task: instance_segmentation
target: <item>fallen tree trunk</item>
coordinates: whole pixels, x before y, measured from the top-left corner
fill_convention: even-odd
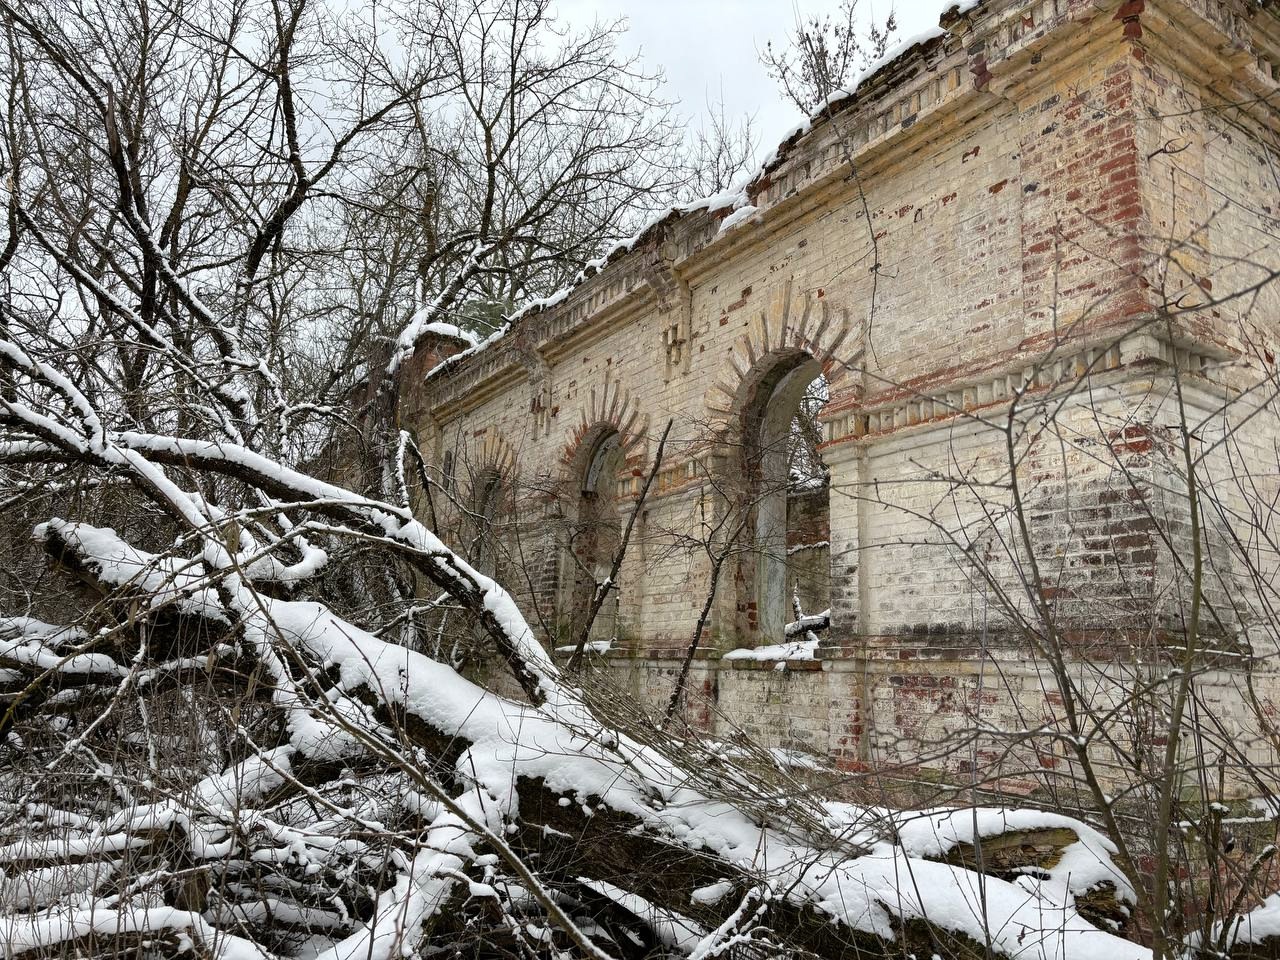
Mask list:
[[[291,697],[305,688],[312,722],[291,727],[289,748],[312,762],[331,757],[332,745],[312,728],[321,723],[329,735],[346,737],[343,755],[374,740],[390,754],[425,758],[420,775],[451,795],[473,798],[477,821],[459,826],[485,845],[477,820],[500,832],[549,889],[573,889],[585,881],[619,889],[675,916],[687,918],[719,941],[742,935],[817,956],[900,956],[903,951],[1015,956],[1033,952],[1067,958],[1136,947],[1096,928],[1076,911],[1075,897],[1110,885],[1117,912],[1125,908],[1124,882],[1091,830],[1060,817],[1042,828],[1024,825],[1008,843],[998,841],[1006,828],[975,827],[975,837],[994,846],[996,871],[1010,876],[1031,867],[1052,870],[1051,853],[1072,849],[1077,875],[1054,897],[989,875],[983,884],[972,883],[971,859],[960,843],[911,841],[909,828],[891,818],[861,823],[851,856],[849,836],[816,836],[779,813],[768,824],[689,786],[693,779],[661,756],[600,725],[575,698],[556,696],[539,707],[507,700],[477,687],[443,664],[374,637],[317,604],[255,596],[254,608],[238,611],[249,631],[261,633],[298,658],[299,682]],[[161,559],[137,551],[103,531],[54,521],[45,530],[47,550],[101,596],[138,585]],[[230,619],[212,585],[189,584],[181,593],[161,597],[169,610],[176,606],[196,635],[211,636]]]

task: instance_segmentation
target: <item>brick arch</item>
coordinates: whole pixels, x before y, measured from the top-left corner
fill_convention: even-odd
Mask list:
[[[648,415],[641,412],[634,398],[618,379],[606,377],[602,383],[589,389],[587,400],[572,431],[570,438],[563,448],[560,457],[563,482],[571,485],[577,481],[600,438],[609,432],[616,432],[621,439],[621,446],[628,466],[639,464],[644,458],[647,446]]]
[[[847,308],[833,306],[820,292],[796,291],[792,280],[788,280],[775,291],[772,298],[728,351],[726,364],[713,384],[704,394],[704,402],[714,434],[722,441],[734,440],[743,406],[754,391],[755,383],[787,355],[806,354],[818,362],[834,390],[848,372],[837,359],[837,352],[848,340],[853,330]]]
[[[494,470],[506,481],[512,480],[515,476],[517,461],[515,450],[494,426],[486,427],[474,450],[474,462],[469,466],[477,476],[487,470]]]

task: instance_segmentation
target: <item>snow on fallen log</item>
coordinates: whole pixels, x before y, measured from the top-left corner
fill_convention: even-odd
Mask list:
[[[321,604],[257,596],[240,611],[246,630],[259,632],[337,676],[336,696],[309,707],[322,713],[346,696],[373,707],[379,723],[443,761],[455,785],[473,784],[486,796],[485,823],[511,833],[515,845],[550,874],[616,884],[625,876],[632,894],[710,930],[720,928],[749,906],[791,945],[827,956],[843,955],[850,943],[881,954],[942,940],[971,946],[988,943],[999,956],[1066,959],[1139,960],[1149,951],[1095,927],[1076,910],[1074,887],[1029,876],[1010,881],[977,875],[964,866],[924,858],[963,838],[963,816],[941,815],[929,822],[936,844],[921,836],[904,842],[870,836],[861,857],[784,822],[761,823],[729,802],[688,787],[693,778],[658,753],[596,723],[579,703],[551,699],[539,707],[504,699],[464,679],[453,668],[384,641],[344,620]],[[58,551],[75,553],[83,569],[98,572],[104,591],[132,581],[135,571],[119,557],[150,567],[154,559],[117,541],[110,532],[60,522],[56,527]],[[441,892],[412,878],[424,875],[411,868],[403,884],[385,894],[402,916],[439,904]],[[1084,828],[1064,818],[1080,841],[1072,856],[1076,869],[1118,876],[1106,850]],[[291,727],[292,746],[304,756],[324,748],[304,731]],[[727,880],[734,893],[717,900],[697,893]],[[323,720],[342,728],[362,721],[353,710]],[[184,607],[189,613],[205,609],[207,598],[193,592]],[[426,863],[426,876],[436,877],[441,867]]]
[[[80,863],[149,846],[162,836],[162,832],[149,829],[145,831],[93,832],[46,838],[28,837],[0,846],[0,864],[5,868],[27,865],[43,866]]]
[[[165,479],[160,467],[165,464],[207,471],[246,482],[269,495],[284,500],[303,498],[318,512],[359,526],[360,530],[341,532],[375,536],[400,552],[407,561],[471,612],[508,664],[520,685],[533,702],[565,694],[557,667],[538,642],[511,595],[496,582],[463,560],[405,509],[355,494],[351,491],[291,469],[248,448],[234,444],[128,431],[109,435],[105,451],[66,441],[72,455],[114,467],[123,463],[164,486],[185,516],[204,517],[198,501]],[[53,521],[40,527],[36,535],[48,538],[62,521]],[[129,566],[128,544],[121,549],[125,566]]]
[[[1137,897],[1131,883],[1111,861],[1117,847],[1108,838],[1074,818],[1039,810],[980,807],[929,809],[910,811],[858,807],[829,801],[826,805],[833,825],[880,834],[890,829],[905,854],[983,871],[1022,886],[1034,885],[1038,893],[1062,902],[1071,901],[1091,921],[1105,929],[1119,930],[1127,924]]]
[[[48,698],[46,687],[65,694],[78,687],[80,693],[93,686],[108,691],[117,690],[120,682],[129,679],[141,687],[166,681],[177,682],[186,674],[209,675],[215,666],[237,666],[236,650],[228,644],[217,644],[202,650],[199,657],[177,657],[169,660],[149,661],[145,667],[137,663],[127,664],[112,653],[89,651],[90,647],[100,644],[80,631],[19,617],[0,619],[0,697],[30,701],[21,705],[26,713]]]
[[[828,629],[830,625],[830,609],[818,614],[802,616],[795,621],[786,624],[784,630],[784,636],[788,638],[794,637],[810,631],[819,631]]]
[[[461,869],[476,857],[471,845],[472,835],[463,821],[452,812],[442,811],[432,823],[427,835],[425,847],[410,861],[404,865],[392,888],[380,894],[372,919],[360,930],[317,955],[316,960],[385,960],[410,954],[424,924],[438,912],[452,894],[461,877]],[[468,812],[479,813],[483,819],[483,812],[473,808]]]
[[[116,876],[124,861],[116,859],[89,861],[76,864],[62,863],[52,866],[19,870],[10,865],[0,868],[0,915],[5,914],[41,910],[71,898],[79,899],[89,896],[96,887]]]
[[[57,672],[65,677],[122,677],[128,672],[108,656],[95,653],[79,653],[69,647],[85,643],[89,638],[83,632],[72,628],[55,626],[29,617],[0,617],[0,662],[34,670]]]
[[[185,952],[198,945],[201,953],[215,960],[271,960],[272,955],[254,942],[213,927],[197,913],[163,906],[151,906],[123,909],[96,905],[85,909],[52,911],[27,917],[0,916],[0,939],[10,960],[30,954],[55,950],[65,956],[76,955],[78,948],[92,948],[105,955],[128,952],[125,947],[131,945],[136,950],[144,941],[165,940],[177,952]],[[102,947],[110,941],[117,941],[115,950]]]
[[[1216,923],[1210,933],[1210,944],[1206,946],[1200,943],[1199,933],[1192,937],[1193,955],[1228,957],[1234,960],[1273,960],[1280,955],[1280,892],[1269,895],[1257,908],[1225,921]]]

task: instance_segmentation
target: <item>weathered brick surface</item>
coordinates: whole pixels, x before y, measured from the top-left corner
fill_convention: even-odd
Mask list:
[[[560,625],[574,575],[564,544],[579,509],[584,452],[606,430],[622,436],[626,467],[612,481],[622,517],[629,512],[668,418],[675,428],[620,576],[617,667],[643,702],[662,704],[710,589],[714,556],[726,552],[693,684],[754,736],[851,764],[931,762],[957,772],[1003,764],[1015,775],[1069,768],[1062,752],[1012,751],[984,738],[944,759],[937,744],[975,726],[1023,730],[1060,719],[1060,699],[1018,618],[1049,619],[1068,642],[1098,698],[1120,698],[1152,647],[1186,621],[1190,524],[1181,417],[1195,426],[1198,486],[1214,502],[1203,541],[1214,557],[1204,593],[1223,641],[1264,612],[1251,602],[1280,569],[1266,504],[1277,502],[1280,419],[1251,385],[1277,372],[1280,285],[1262,282],[1280,266],[1276,63],[1280,61],[1280,18],[1272,11],[1180,0],[990,0],[876,75],[829,119],[789,142],[750,193],[758,210],[751,222],[720,232],[725,211],[688,213],[659,224],[553,308],[524,316],[505,338],[412,391],[406,416],[435,460],[502,472],[517,504],[502,534],[532,573],[511,585]],[[783,671],[717,662],[715,653],[781,639],[761,635],[752,523],[730,540],[745,488],[743,412],[800,360],[817,361],[830,383],[822,454],[832,476],[826,510],[793,498],[790,547],[827,541],[821,549],[789,555],[788,577],[805,577],[805,609],[829,599],[833,624],[819,664]],[[1221,715],[1257,752],[1267,749],[1234,673],[1204,680]],[[1264,663],[1256,684],[1266,710],[1280,701],[1275,665]]]

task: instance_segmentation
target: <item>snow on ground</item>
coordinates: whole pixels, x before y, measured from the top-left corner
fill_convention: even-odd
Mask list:
[[[902,919],[922,918],[982,941],[987,938],[1009,956],[1066,960],[1137,960],[1150,955],[1146,949],[1096,929],[1076,913],[1073,896],[1083,875],[1116,878],[1106,843],[1075,822],[1027,811],[982,813],[977,823],[963,812],[935,811],[914,821],[901,814],[902,845],[878,839],[867,856],[852,858],[838,851],[815,848],[757,822],[737,807],[689,788],[693,778],[654,751],[602,728],[572,699],[552,697],[540,708],[504,699],[468,681],[450,667],[377,637],[339,618],[319,603],[257,597],[240,611],[247,627],[303,653],[310,662],[333,665],[346,692],[369,690],[439,730],[455,731],[471,745],[456,762],[460,776],[478,783],[492,808],[479,811],[491,822],[494,810],[518,815],[518,778],[543,779],[548,788],[589,806],[601,803],[691,847],[707,850],[745,869],[764,869],[774,887],[856,929],[891,938]],[[921,857],[991,828],[1068,825],[1080,835],[1079,850],[1065,858],[1071,874],[1069,883],[1031,879],[1014,884]],[[108,531],[60,523],[59,534],[114,559],[103,567],[128,581],[144,570],[182,568],[129,548]],[[392,900],[415,916],[424,915],[442,894],[439,863],[411,863]],[[376,922],[359,942],[343,941],[351,950],[330,955],[392,956],[401,935],[380,934]],[[509,630],[518,636],[528,629],[517,609],[496,605]],[[309,729],[294,730],[294,748],[326,754]],[[200,608],[212,600],[196,590],[180,600]],[[171,925],[199,931],[190,917],[172,916]],[[11,934],[22,944],[39,933],[14,927]],[[309,708],[321,716],[341,703],[326,701]],[[456,852],[438,845],[421,856],[431,858]],[[207,793],[221,796],[224,785],[209,783]],[[170,580],[157,585],[172,591]]]
[[[1259,907],[1231,920],[1228,925],[1229,929],[1223,944],[1224,949],[1228,951],[1246,945],[1257,945],[1271,938],[1280,938],[1280,891],[1267,897]],[[1212,931],[1212,940],[1215,944],[1223,934],[1222,924],[1218,923]],[[1192,946],[1198,946],[1198,942],[1193,942]]]

